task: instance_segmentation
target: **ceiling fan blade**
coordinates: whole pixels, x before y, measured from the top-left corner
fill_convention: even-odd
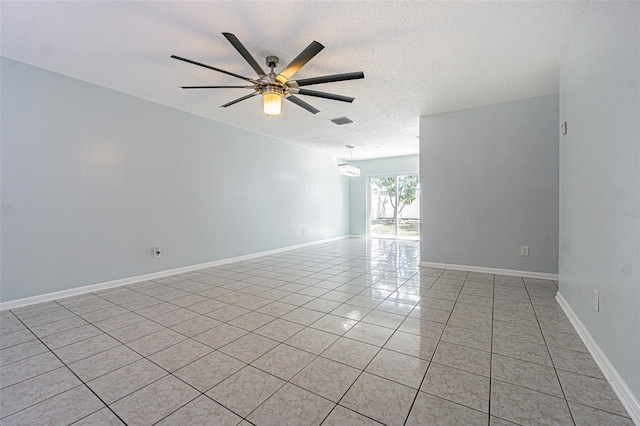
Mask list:
[[[353,72],[317,77],[304,79],[289,82],[292,87],[295,83],[298,86],[302,86],[334,82],[350,80],[359,79],[364,78],[364,73],[361,71],[357,72]]]
[[[355,98],[323,92],[316,91],[305,89],[299,89],[297,94],[311,96],[328,99],[346,102],[352,103]]]
[[[242,101],[250,98],[257,95],[259,93],[255,92],[254,93],[244,96],[221,106],[222,107],[228,107]]]
[[[254,86],[250,86],[248,85],[246,86],[181,86],[182,89],[209,89],[228,88],[239,88],[254,89]]]
[[[316,41],[313,41],[288,65],[284,68],[276,78],[277,82],[285,83],[301,68],[324,48],[324,46]]]
[[[171,55],[171,59],[172,58],[179,60],[196,65],[209,69],[229,75],[238,78],[254,83],[258,83],[255,80],[236,74],[217,68],[204,64],[191,60],[174,55]]]
[[[222,33],[227,39],[243,57],[260,77],[266,76],[265,72],[249,52],[237,38],[234,34],[230,33],[224,33]]]
[[[310,112],[313,114],[320,112],[319,110],[297,97],[292,95],[286,97],[286,99],[292,102]]]

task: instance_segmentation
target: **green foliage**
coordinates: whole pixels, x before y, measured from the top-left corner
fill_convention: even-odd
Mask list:
[[[398,176],[398,205],[396,206],[396,176],[388,176],[373,179],[373,184],[386,191],[390,202],[394,210],[394,222],[405,206],[410,204],[416,200],[417,194],[417,190],[419,179],[418,175]]]

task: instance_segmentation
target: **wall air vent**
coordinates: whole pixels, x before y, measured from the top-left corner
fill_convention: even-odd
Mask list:
[[[353,121],[346,117],[342,117],[329,120],[337,125],[343,125],[351,123],[353,123]]]

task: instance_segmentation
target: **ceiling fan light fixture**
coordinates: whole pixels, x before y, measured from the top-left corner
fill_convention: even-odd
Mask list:
[[[283,91],[281,87],[275,86],[270,86],[263,88],[262,92],[263,98],[263,112],[268,116],[273,116],[281,114],[282,106],[282,99]]]
[[[280,94],[271,92],[263,94],[263,109],[264,113],[268,116],[273,116],[281,114],[282,104],[282,97]]]

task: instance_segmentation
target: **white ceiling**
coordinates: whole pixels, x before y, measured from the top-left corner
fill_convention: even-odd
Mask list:
[[[558,67],[563,53],[587,1],[361,2],[357,1],[237,2],[94,2],[16,2],[2,0],[1,5],[1,55],[16,60],[215,120],[299,144],[339,157],[345,157],[345,144],[355,145],[354,158],[361,159],[418,153],[419,117],[558,92]],[[356,97],[352,104],[310,97],[300,97],[322,111],[315,116],[287,101],[280,117],[264,117],[258,96],[224,109],[218,106],[249,93],[241,89],[181,90],[180,85],[243,85],[242,80],[169,58],[174,54],[253,78],[254,72],[221,33],[233,32],[262,66],[267,55],[278,55],[284,66],[315,39],[326,47],[295,75],[296,79],[363,70],[366,79],[313,86],[307,88]],[[328,120],[348,116],[354,123],[338,127]]]

